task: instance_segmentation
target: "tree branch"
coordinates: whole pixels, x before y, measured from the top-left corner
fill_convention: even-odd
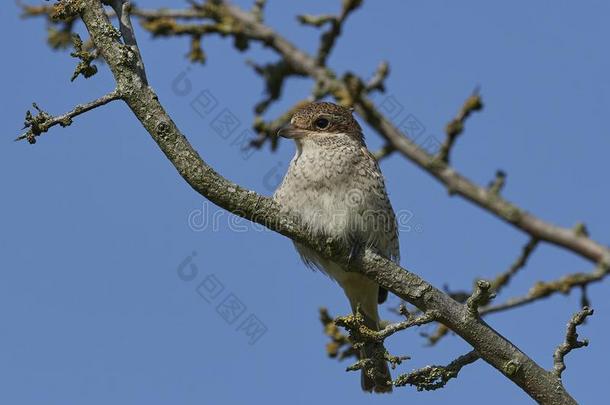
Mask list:
[[[522,249],[520,256],[516,260],[507,270],[499,274],[491,281],[490,286],[491,291],[496,295],[500,293],[504,287],[506,287],[514,275],[525,266],[530,256],[535,249],[538,243],[537,239],[531,239]],[[439,324],[434,332],[426,336],[428,340],[429,345],[434,345],[450,331],[445,325]],[[483,300],[479,302],[479,306],[485,306],[489,304],[489,300]],[[482,314],[485,313],[483,308]],[[475,293],[472,291],[471,295]]]
[[[364,323],[361,314],[343,316],[335,319],[335,324],[346,328],[352,336],[355,336],[355,340],[359,342],[382,342],[392,335],[398,332],[414,326],[420,326],[437,320],[440,316],[437,310],[432,309],[416,317],[412,317],[408,315],[405,321],[394,323],[387,325],[382,329],[378,331],[369,329]]]
[[[374,91],[385,92],[385,81],[390,72],[389,65],[388,61],[382,61],[378,66],[372,78],[367,83],[365,88],[368,94]]]
[[[333,358],[337,358],[340,360],[351,357],[359,358],[359,351],[355,349],[350,341],[348,336],[343,333],[335,322],[334,318],[329,315],[327,308],[319,308],[320,320],[324,328],[324,332],[331,340],[326,346],[326,350],[329,357]]]
[[[605,278],[610,274],[610,267],[599,264],[594,271],[587,273],[575,273],[566,275],[556,280],[546,282],[540,281],[535,284],[528,293],[522,296],[511,298],[500,304],[484,306],[478,310],[481,316],[514,309],[549,297],[553,295],[570,293],[574,288],[581,288],[584,290],[588,285],[602,281]],[[524,248],[522,254],[507,272],[500,274],[492,283],[492,290],[495,283],[498,286],[496,291],[499,291],[501,286],[506,284],[500,285],[507,275],[514,274],[523,264],[524,266],[535,245],[535,240],[531,240]],[[434,345],[448,333],[449,329],[444,325],[440,324],[432,334],[426,336],[430,345]],[[588,303],[588,299],[584,295],[583,303]]]
[[[573,350],[583,347],[588,346],[588,340],[579,341],[578,339],[577,326],[581,325],[586,319],[589,316],[593,314],[594,310],[587,307],[585,307],[573,315],[567,325],[566,336],[564,342],[558,346],[553,355],[554,361],[554,366],[553,373],[559,378],[561,378],[563,372],[566,368],[564,361],[565,356]]]
[[[258,137],[251,141],[251,146],[257,148],[262,147],[266,140],[271,140],[271,147],[273,151],[277,147],[278,139],[277,133],[281,127],[287,123],[297,109],[312,101],[311,99],[304,99],[306,100],[301,100],[296,103],[284,113],[275,119],[269,122],[264,121],[260,115],[256,116],[253,126],[254,130],[258,133]]]
[[[320,27],[326,24],[330,24],[330,28],[322,34],[318,51],[316,58],[316,63],[321,66],[324,66],[331,51],[334,46],[337,39],[341,33],[343,24],[351,12],[355,11],[362,4],[362,0],[343,0],[342,5],[342,10],[340,14],[336,16],[328,15],[317,16],[305,15],[298,16],[298,20],[303,24],[311,25],[316,27]]]
[[[488,184],[488,188],[489,192],[495,195],[499,195],[503,188],[506,182],[506,174],[505,172],[501,170],[497,170],[494,179]]]
[[[610,268],[601,264],[596,267],[594,271],[589,273],[579,273],[569,274],[553,281],[545,282],[539,282],[534,285],[526,295],[512,298],[503,303],[482,308],[480,312],[483,315],[507,310],[522,306],[532,302],[538,300],[560,293],[567,294],[574,288],[579,287],[584,287],[597,282],[601,281],[610,274]]]
[[[427,390],[425,391],[434,390],[444,387],[449,380],[457,377],[463,367],[476,361],[480,358],[476,351],[472,351],[454,360],[446,366],[428,366],[400,376],[395,379],[394,386],[400,386],[411,385],[416,387],[418,391]]]
[[[15,141],[27,139],[30,144],[34,144],[36,140],[35,138],[46,132],[52,127],[59,124],[63,127],[69,126],[74,118],[82,114],[121,98],[120,92],[115,90],[93,101],[84,104],[78,105],[72,110],[66,113],[53,117],[38,107],[36,103],[33,103],[33,106],[38,112],[34,117],[28,109],[25,120],[25,128],[30,128],[27,132],[16,138]]]
[[[139,75],[143,83],[147,85],[148,81],[146,75],[141,54],[137,42],[130,17],[131,3],[127,0],[104,0],[103,2],[111,6],[115,12],[119,22],[120,31],[125,45],[127,45],[136,56],[136,63]]]
[[[492,282],[492,288],[496,294],[499,294],[503,288],[507,286],[511,280],[519,271],[525,267],[529,258],[537,246],[539,241],[536,239],[532,238],[527,244],[523,246],[521,253],[514,263],[504,272],[496,276]]]
[[[79,35],[77,34],[72,34],[72,39],[74,47],[74,52],[71,53],[71,56],[80,59],[80,61],[77,66],[70,80],[73,81],[80,75],[86,78],[89,78],[97,73],[97,66],[91,64],[91,62],[97,58],[96,52],[89,52],[85,47]]]
[[[374,156],[376,160],[380,161],[386,158],[392,154],[395,150],[392,145],[386,144],[377,151],[373,153],[373,157]]]
[[[479,111],[483,108],[483,104],[477,88],[467,99],[454,119],[448,123],[445,129],[446,135],[445,141],[441,146],[438,153],[437,158],[445,163],[449,162],[450,153],[456,139],[463,131],[466,119],[473,113],[471,112]]]
[[[470,297],[467,299],[466,304],[468,311],[469,316],[474,317],[479,317],[479,306],[490,301],[490,300],[494,298],[495,294],[491,289],[491,283],[485,280],[478,280],[475,289]]]

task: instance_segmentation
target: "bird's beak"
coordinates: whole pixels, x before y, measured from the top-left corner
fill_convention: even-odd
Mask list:
[[[304,130],[296,127],[289,123],[282,127],[278,130],[277,135],[288,139],[298,139],[302,137],[308,132]]]

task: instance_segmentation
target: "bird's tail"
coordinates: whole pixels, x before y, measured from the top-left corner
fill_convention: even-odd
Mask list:
[[[372,342],[374,343],[365,343],[360,352],[361,359],[372,359],[374,362],[372,369],[361,369],[361,386],[364,391],[379,393],[387,393],[392,392],[392,379],[388,365],[384,358],[385,349],[382,343]],[[373,330],[373,326],[377,326],[374,330],[378,330],[378,325],[366,325]],[[367,322],[365,317],[365,325]]]
[[[364,317],[364,323],[368,328],[376,331],[380,330],[378,313],[377,308],[378,304],[377,301],[379,288],[378,285],[360,275],[353,275],[349,283],[344,283],[343,287],[349,300],[354,313],[358,312]],[[382,343],[372,342],[364,344],[360,351],[360,359],[370,359],[374,362],[372,367],[363,368],[361,371],[361,385],[363,390],[369,392],[383,393],[392,391],[392,380],[387,361],[384,359],[385,349]]]

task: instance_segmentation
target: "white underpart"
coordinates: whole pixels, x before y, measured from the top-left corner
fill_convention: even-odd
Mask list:
[[[288,211],[298,213],[312,234],[327,237],[339,238],[349,247],[353,246],[355,237],[363,246],[374,246],[383,251],[387,250],[392,238],[382,229],[373,229],[366,217],[374,210],[391,210],[383,185],[382,178],[375,165],[363,151],[363,146],[345,134],[319,134],[341,142],[337,145],[322,145],[306,137],[296,141],[297,149],[286,176],[274,196]],[[377,307],[378,285],[361,274],[350,272],[339,264],[321,257],[314,251],[300,244],[294,244],[305,261],[325,272],[342,286],[353,308],[359,306],[372,322],[378,323]],[[374,193],[381,187],[383,191],[382,195]]]

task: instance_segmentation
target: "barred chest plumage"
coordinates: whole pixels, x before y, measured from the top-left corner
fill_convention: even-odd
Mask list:
[[[285,209],[298,213],[314,234],[339,238],[349,246],[373,247],[386,257],[393,259],[398,258],[398,245],[394,213],[387,197],[384,182],[376,161],[364,145],[352,138],[339,135],[303,140],[298,143],[297,150],[283,181],[273,196]],[[299,252],[306,261],[328,273],[332,273],[321,261],[314,252],[297,245]],[[335,274],[328,274],[336,278]]]

